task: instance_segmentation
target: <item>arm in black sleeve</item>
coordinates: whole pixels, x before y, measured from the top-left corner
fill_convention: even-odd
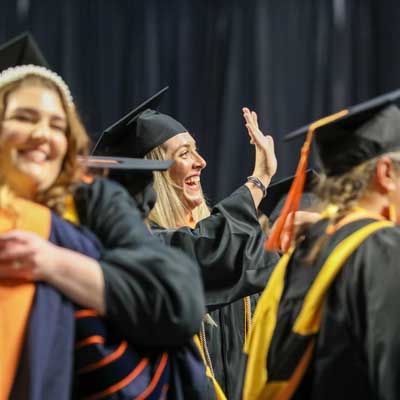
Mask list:
[[[103,271],[105,281],[106,317],[115,323],[121,333],[133,343],[148,346],[170,346],[182,344],[198,331],[204,314],[204,299],[198,267],[194,262],[177,250],[169,248],[153,237],[141,220],[140,215],[133,201],[126,191],[117,184],[104,180],[96,180],[93,184],[80,187],[76,194],[76,203],[81,223],[95,233],[104,246],[104,252],[99,262]]]
[[[167,244],[180,249],[192,258],[196,259],[200,266],[206,295],[206,303],[209,310],[263,290],[273,268],[278,260],[278,255],[274,253],[266,253],[264,249],[265,236],[257,219],[257,213],[250,193],[247,187],[243,186],[213,208],[211,215],[198,223],[195,229],[183,228],[172,230],[154,229],[154,234],[160,238]]]
[[[355,319],[361,318],[366,319],[359,325],[365,327],[365,337],[362,337],[367,357],[369,378],[376,397],[383,400],[396,399],[400,398],[400,382],[399,378],[400,366],[400,320],[399,316],[400,304],[400,265],[399,261],[400,257],[399,245],[400,241],[400,232],[399,228],[381,230],[368,238],[362,246],[363,269],[359,283],[350,294],[353,303],[360,309],[360,304],[364,303],[365,313],[355,315]],[[356,319],[354,325],[358,324]]]

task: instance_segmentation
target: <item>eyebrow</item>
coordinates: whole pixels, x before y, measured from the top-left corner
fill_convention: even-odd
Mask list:
[[[38,111],[35,109],[27,107],[18,107],[11,112],[24,112],[38,115]],[[51,114],[51,118],[61,121],[67,121],[66,118],[61,116],[57,114]]]
[[[178,148],[173,151],[172,156],[174,156],[177,152],[183,148],[190,148],[191,146],[188,142],[187,144],[183,144],[178,147]]]

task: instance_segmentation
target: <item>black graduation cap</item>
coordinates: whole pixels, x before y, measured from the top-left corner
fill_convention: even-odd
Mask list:
[[[89,168],[109,169],[109,173],[108,177],[113,180],[121,184],[130,194],[134,199],[143,219],[147,217],[156,202],[156,194],[153,185],[153,171],[165,171],[173,164],[174,160],[155,160],[115,157],[111,157],[89,156],[80,160],[83,165]]]
[[[1,46],[0,47],[0,71],[4,70],[8,68],[20,65],[32,64],[49,68],[49,65],[32,36],[28,33],[23,33],[13,38]]]
[[[360,104],[350,107],[347,114],[332,122],[318,127],[315,131],[315,139],[319,160],[324,171],[329,176],[341,175],[363,162],[385,153],[400,149],[400,111],[397,106],[400,102],[400,89]],[[285,140],[291,140],[306,135],[311,125],[307,125],[285,136]]]
[[[150,151],[171,137],[183,132],[188,131],[179,122],[168,116],[153,110],[157,108],[162,96],[169,87],[166,87],[148,99],[105,130],[98,140],[92,151],[93,155],[110,155],[122,157],[143,157]]]
[[[270,224],[273,225],[273,224],[279,216],[282,210],[285,201],[295,176],[291,176],[277,181],[270,184],[267,190],[267,196],[262,201],[259,206],[259,210],[269,217]],[[311,191],[318,181],[319,176],[315,170],[309,169],[306,173],[306,178],[304,190],[301,197],[300,205],[300,209],[306,209],[312,206],[315,202],[317,198]]]
[[[170,160],[150,160],[139,158],[108,157],[106,156],[103,157],[99,156],[91,156],[86,158],[81,158],[81,164],[89,168],[97,168],[114,170],[125,171],[147,172],[158,171],[165,171],[172,165],[174,161]]]

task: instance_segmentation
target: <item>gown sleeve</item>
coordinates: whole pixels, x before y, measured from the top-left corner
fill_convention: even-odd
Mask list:
[[[265,236],[257,219],[257,213],[250,192],[246,186],[242,186],[231,195],[213,208],[210,216],[199,222],[194,229],[182,228],[172,230],[157,228],[153,229],[154,234],[167,244],[180,249],[192,258],[196,259],[200,267],[205,290],[206,304],[209,310],[228,304],[236,300],[263,290],[272,270],[279,258],[276,253],[266,253],[264,249]]]
[[[102,243],[104,250],[99,262],[104,275],[105,283],[106,317],[117,326],[120,332],[132,343],[145,346],[173,346],[183,344],[198,331],[205,311],[203,290],[197,265],[181,252],[164,245],[152,235],[142,221],[138,210],[129,194],[118,184],[99,178],[89,185],[83,184],[76,192],[75,201],[81,224],[91,230]]]
[[[383,230],[368,238],[360,249],[362,258],[358,265],[364,268],[357,271],[354,280],[356,284],[352,285],[350,280],[348,290],[351,306],[350,310],[354,310],[350,317],[360,342],[364,344],[371,386],[376,391],[373,395],[380,399],[400,399],[400,382],[399,378],[400,364],[400,320],[399,316],[400,304],[400,246],[400,228],[393,228]]]

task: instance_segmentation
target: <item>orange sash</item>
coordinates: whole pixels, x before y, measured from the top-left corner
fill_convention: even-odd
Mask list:
[[[0,395],[0,400],[7,400],[9,396],[15,376],[26,330],[30,311],[33,301],[35,290],[35,284],[31,282],[27,282],[7,280],[0,280]],[[49,237],[51,226],[51,214],[49,209],[40,205],[21,199],[17,199],[13,202],[13,206],[17,214],[17,221],[15,221],[15,216],[6,210],[0,210],[0,234],[16,228],[22,230],[33,232],[46,239]]]

